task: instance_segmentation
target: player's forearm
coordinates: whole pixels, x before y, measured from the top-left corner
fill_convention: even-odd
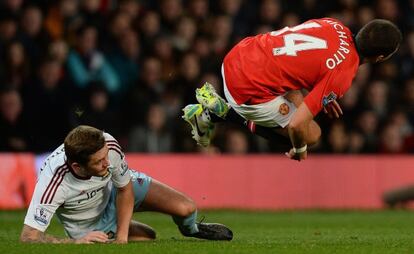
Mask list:
[[[293,147],[298,148],[302,147],[306,145],[306,138],[307,128],[306,128],[302,126],[289,126],[288,129],[289,136],[292,143]]]
[[[20,237],[20,241],[26,243],[73,243],[77,242],[73,239],[65,238],[60,238],[50,235],[44,233],[25,225]]]
[[[127,241],[128,239],[129,224],[131,220],[133,212],[134,201],[134,197],[133,190],[131,182],[124,188],[118,190],[117,198],[116,203],[117,201],[117,235],[116,240],[121,241]]]
[[[290,139],[294,148],[299,148],[303,147],[307,144],[307,140],[310,140],[309,135],[309,127],[312,121],[313,117],[311,112],[305,103],[301,103],[297,110],[294,114],[288,126],[288,131]]]

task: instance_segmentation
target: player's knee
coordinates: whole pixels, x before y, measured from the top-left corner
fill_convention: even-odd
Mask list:
[[[189,198],[179,204],[178,205],[178,213],[177,215],[181,217],[185,217],[189,216],[195,212],[197,208],[195,202]]]

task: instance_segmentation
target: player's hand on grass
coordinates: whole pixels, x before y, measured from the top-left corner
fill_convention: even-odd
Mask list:
[[[104,243],[108,242],[108,235],[101,231],[92,231],[88,233],[88,234],[81,238],[76,240],[75,243],[83,244],[88,243],[88,244],[93,243]]]
[[[332,119],[337,118],[339,118],[342,114],[343,116],[343,112],[339,104],[336,100],[331,101],[328,105],[323,108],[324,113],[329,115],[328,116]]]
[[[293,160],[302,161],[300,160],[305,160],[307,157],[307,153],[306,149],[305,151],[300,153],[296,153],[293,148],[288,152],[284,154],[289,158]]]

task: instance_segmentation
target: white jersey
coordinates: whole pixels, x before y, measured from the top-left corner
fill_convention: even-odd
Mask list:
[[[56,214],[63,225],[67,236],[78,239],[94,229],[106,207],[108,203],[113,185],[118,188],[126,186],[129,182],[131,178],[124,156],[118,143],[111,135],[104,133],[106,143],[109,149],[109,159],[110,163],[108,176],[102,177],[95,177],[83,178],[76,175],[66,162],[66,158],[63,144],[56,149],[52,154],[48,156],[40,172],[31,202],[25,218],[24,224],[34,228],[43,232],[47,229],[54,214]]]

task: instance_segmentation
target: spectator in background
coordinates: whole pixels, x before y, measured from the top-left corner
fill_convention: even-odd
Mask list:
[[[76,0],[61,0],[55,2],[48,10],[45,19],[45,27],[48,32],[53,39],[57,39],[68,38],[68,31],[73,31],[79,26],[81,21],[81,17],[79,13],[78,14],[79,2]]]
[[[40,59],[44,56],[47,50],[47,46],[50,38],[43,26],[43,15],[41,10],[38,6],[30,5],[25,7],[20,21],[20,31],[18,37],[20,41],[21,41],[30,60],[31,65],[35,65],[39,63]]]
[[[63,64],[66,62],[68,54],[68,46],[64,40],[55,40],[49,44],[48,52],[48,56],[56,60],[62,64]]]
[[[229,133],[226,135],[224,151],[225,153],[235,155],[240,155],[247,154],[249,151],[249,142],[246,133],[245,133],[239,129],[230,129],[226,132]]]
[[[122,13],[126,13],[132,19],[136,19],[140,13],[142,9],[141,3],[139,1],[133,0],[119,0],[118,3],[118,11]]]
[[[339,120],[336,120],[338,121],[333,122],[328,134],[328,147],[327,152],[334,153],[346,153],[348,150],[348,143],[349,141],[348,136],[346,132],[345,126],[343,122]]]
[[[383,129],[380,135],[379,146],[379,152],[382,153],[396,154],[401,153],[403,152],[404,146],[403,148],[404,142],[403,137],[401,133],[400,132],[399,126],[395,124],[387,124]]]
[[[177,67],[175,54],[174,54],[172,45],[170,37],[164,36],[161,35],[156,38],[154,43],[153,50],[153,55],[159,59],[162,63],[162,79],[165,81],[170,81],[174,79],[177,74],[176,72],[178,67]]]
[[[209,12],[209,4],[208,0],[193,0],[187,2],[188,7],[187,5],[188,14],[195,19],[198,24],[200,24],[208,18]]]
[[[200,69],[201,67],[202,72],[217,72],[215,60],[213,55],[212,54],[212,48],[210,44],[209,39],[205,36],[200,36],[195,38],[195,40],[193,44],[192,51],[198,55],[200,64]]]
[[[160,0],[159,12],[161,13],[161,24],[165,31],[164,32],[168,34],[172,34],[174,30],[174,28],[182,14],[183,14],[183,7],[181,3],[181,0]]]
[[[145,125],[135,126],[131,131],[129,135],[128,144],[128,150],[132,152],[159,153],[171,152],[173,147],[172,140],[172,135],[168,130],[166,124],[166,114],[164,108],[159,104],[151,104],[149,107],[148,113],[146,117],[146,121]]]
[[[131,30],[131,17],[127,13],[121,12],[115,12],[110,19],[108,27],[108,34],[105,35],[104,46],[106,52],[111,53],[114,49],[116,52],[120,40],[121,40],[123,35],[130,30]]]
[[[182,60],[179,67],[179,72],[175,80],[169,85],[180,91],[180,94],[182,94],[183,100],[184,105],[195,102],[195,99],[193,91],[197,88],[200,75],[200,71],[199,60],[196,54],[190,52],[183,55]]]
[[[403,55],[400,65],[401,65],[401,72],[403,76],[407,79],[411,78],[414,72],[414,60],[413,62],[414,56],[414,31],[409,31],[406,36],[405,47],[406,54]]]
[[[261,24],[264,24],[269,25],[272,27],[280,27],[279,23],[281,22],[282,16],[281,18],[282,9],[281,4],[279,0],[263,0],[261,3],[259,11],[259,19]]]
[[[110,98],[108,93],[105,87],[102,83],[98,82],[92,82],[88,87],[88,92],[86,106],[76,109],[75,108],[76,114],[71,114],[74,118],[71,125],[75,127],[79,125],[89,125],[94,126],[98,128],[112,133],[115,135],[120,135],[120,128],[119,124],[120,120],[118,112],[110,109],[109,105],[110,103]]]
[[[3,88],[0,92],[0,151],[3,152],[13,151],[16,152],[28,151],[29,149],[28,135],[29,131],[29,123],[24,120],[26,120],[22,113],[23,113],[23,104],[20,95],[16,89],[12,88]]]
[[[97,49],[96,41],[98,36],[96,28],[90,25],[83,25],[77,32],[76,47],[71,50],[68,57],[67,64],[68,73],[76,86],[84,90],[91,81],[98,81],[102,82],[110,93],[116,93],[120,88],[119,78],[113,68],[108,62],[102,52]]]
[[[404,85],[402,99],[405,106],[405,110],[407,111],[407,116],[410,123],[412,126],[414,123],[414,78],[409,78],[411,79],[406,80]]]
[[[10,13],[4,10],[0,10],[0,59],[4,59],[6,54],[5,49],[6,45],[10,44],[15,37],[16,37],[17,29],[18,25],[16,21],[16,17],[14,16]]]
[[[116,72],[119,78],[120,86],[115,97],[119,101],[121,101],[126,92],[138,79],[139,65],[138,65],[140,58],[140,48],[139,43],[136,32],[130,29],[128,29],[121,34],[118,38],[115,51],[108,56],[108,60],[111,64]]]
[[[358,130],[359,130],[363,136],[364,142],[364,147],[362,151],[362,152],[369,153],[373,153],[377,151],[377,142],[378,144],[377,134],[379,122],[378,116],[372,111],[366,110],[361,113],[356,120],[357,131]]]
[[[22,44],[18,41],[12,41],[6,48],[5,59],[3,59],[0,70],[0,80],[4,83],[13,87],[19,90],[21,90],[24,84],[29,77],[30,73],[30,68],[29,61],[26,55]]]
[[[211,37],[210,43],[212,47],[212,51],[214,54],[214,58],[217,62],[222,59],[229,49],[231,45],[231,38],[233,27],[230,16],[220,15],[212,19],[212,23],[209,27],[209,33]],[[215,66],[221,66],[218,62]]]
[[[124,119],[128,121],[125,124],[128,132],[130,127],[136,125],[140,123],[145,122],[145,117],[149,109],[149,105],[155,102],[159,102],[161,99],[161,95],[165,87],[164,83],[161,78],[161,73],[162,65],[158,58],[153,57],[149,57],[144,60],[142,66],[142,70],[140,78],[134,85],[127,93],[127,97],[125,101],[123,112],[124,112]]]
[[[72,101],[70,95],[74,93],[62,78],[62,66],[60,62],[53,59],[48,58],[43,60],[38,70],[38,75],[32,82],[27,84],[27,86],[23,92],[24,96],[25,112],[29,117],[30,127],[29,131],[31,138],[33,151],[38,152],[50,152],[51,148],[59,144],[62,138],[69,129],[69,115],[68,110],[71,106]]]
[[[363,150],[365,145],[365,141],[363,136],[359,131],[353,130],[349,133],[348,137],[349,141],[348,140],[349,146],[349,153],[358,154],[356,153],[361,153]]]
[[[373,111],[377,116],[380,120],[384,119],[388,112],[389,107],[388,102],[388,89],[389,91],[387,84],[383,81],[376,80],[376,81],[371,82],[368,87],[367,90],[364,102],[365,102],[365,107]]]
[[[23,6],[23,0],[3,0],[0,4],[0,9],[1,9],[13,15],[18,16],[20,15],[22,6]]]
[[[101,0],[88,0],[86,1],[79,1],[80,7],[80,12],[84,20],[89,24],[93,26],[97,29],[99,35],[102,35],[105,30],[104,27],[104,17],[101,12],[100,10],[102,2]]]
[[[175,32],[172,39],[173,44],[175,49],[176,49],[181,52],[185,52],[185,51],[189,50],[192,45],[197,32],[197,27],[195,22],[192,18],[183,16],[179,19],[176,26]]]
[[[251,18],[248,14],[252,13],[250,10],[244,11],[243,7],[249,4],[251,5],[250,1],[234,0],[218,0],[219,9],[219,13],[229,17],[231,21],[233,29],[232,28],[232,33],[236,40],[240,40],[249,32],[250,28],[250,22]]]
[[[141,35],[141,45],[144,47],[142,48],[151,49],[156,38],[160,33],[160,18],[157,12],[151,11],[147,11],[141,18],[138,22],[139,22],[138,26],[140,29]]]

